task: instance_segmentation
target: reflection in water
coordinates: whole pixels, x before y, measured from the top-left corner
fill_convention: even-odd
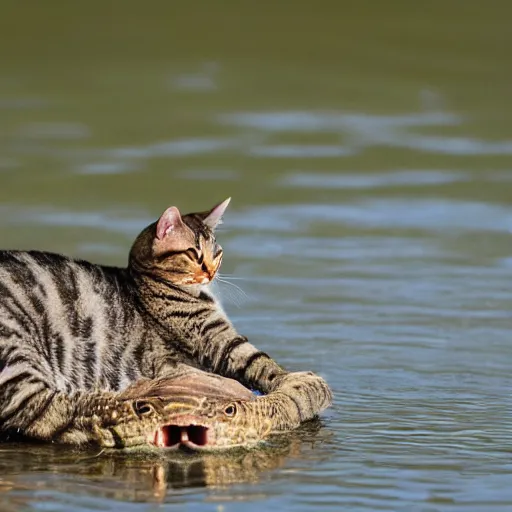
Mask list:
[[[191,452],[139,451],[118,452],[114,451],[103,451],[96,454],[60,446],[30,445],[3,445],[0,451],[0,503],[30,503],[36,490],[39,495],[49,488],[68,495],[92,494],[97,498],[126,501],[162,501],[175,499],[174,494],[185,489],[224,489],[234,484],[255,483],[267,477],[271,471],[284,466],[288,460],[300,459],[302,451],[318,442],[324,443],[329,436],[325,431],[319,436],[321,423],[317,420],[308,423],[296,432],[274,436],[262,446],[249,450],[240,449],[200,454]],[[16,488],[15,499],[8,494]],[[20,451],[24,453],[25,457],[19,457]],[[57,467],[59,474],[53,474]]]

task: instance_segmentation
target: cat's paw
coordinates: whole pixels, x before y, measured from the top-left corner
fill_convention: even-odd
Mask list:
[[[282,376],[276,390],[290,395],[298,395],[302,397],[306,396],[309,401],[313,404],[311,408],[314,416],[332,404],[332,392],[329,386],[325,380],[313,372],[309,371],[302,371],[300,372],[292,372]]]

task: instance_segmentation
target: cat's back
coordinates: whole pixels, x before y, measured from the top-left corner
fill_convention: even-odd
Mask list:
[[[10,368],[21,363],[44,378],[50,387],[69,392],[73,390],[98,388],[117,390],[138,376],[137,368],[131,368],[132,355],[144,335],[145,325],[136,305],[136,294],[126,269],[102,266],[53,253],[36,251],[5,251],[0,251],[0,384],[2,380],[2,368]]]
[[[57,290],[64,296],[79,292],[80,288],[92,287],[91,292],[107,293],[111,290],[119,293],[128,292],[126,270],[115,267],[107,267],[55,253],[32,250],[28,251],[12,250],[0,250],[0,283],[4,286],[0,287],[0,299],[10,292],[14,294],[23,291],[41,294],[51,300],[52,296],[52,289]]]
[[[65,332],[69,331],[70,337],[80,337],[92,329],[94,324],[100,323],[104,329],[106,323],[113,324],[118,316],[130,312],[131,295],[132,293],[125,269],[113,267],[107,267],[49,252],[35,251],[1,250],[0,255],[0,321],[9,317],[29,317],[33,322],[24,322],[25,327],[29,327],[33,324],[46,322],[56,330]],[[121,309],[117,313],[116,304]]]

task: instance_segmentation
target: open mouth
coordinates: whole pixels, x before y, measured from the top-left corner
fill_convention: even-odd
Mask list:
[[[156,447],[163,448],[178,448],[182,446],[197,450],[208,446],[209,442],[209,428],[199,425],[174,425],[172,424],[163,426],[157,429],[154,434],[153,443]]]

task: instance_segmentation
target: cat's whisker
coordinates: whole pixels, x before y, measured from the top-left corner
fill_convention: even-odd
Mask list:
[[[221,298],[223,302],[226,301],[233,304],[238,308],[242,306],[241,305],[240,294],[234,290],[228,287],[223,287],[224,283],[216,279],[210,283],[215,295],[220,298]]]
[[[250,279],[251,278],[239,277],[241,276],[236,276],[229,274],[221,274],[217,273],[217,276],[224,279],[240,280],[249,281]]]
[[[244,290],[243,291],[240,287],[224,278],[217,276],[217,279],[222,283],[228,284],[237,290],[246,298],[248,298],[248,297]]]
[[[239,287],[233,283],[232,283],[217,276],[216,275],[215,282],[219,287],[221,294],[225,294],[237,307],[241,307],[243,301],[248,299],[247,294]],[[225,284],[232,288],[222,286]]]
[[[219,296],[222,296],[224,300],[225,300],[230,303],[235,305],[238,309],[242,307],[242,301],[239,296],[240,295],[234,294],[232,289],[228,288],[223,288],[223,289],[219,291]]]

